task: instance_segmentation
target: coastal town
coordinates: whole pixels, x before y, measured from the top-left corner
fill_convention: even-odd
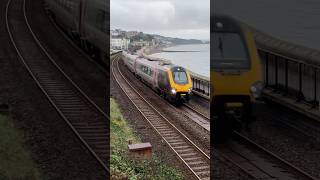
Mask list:
[[[110,30],[110,46],[111,50],[130,50],[130,51],[150,46],[155,47],[161,47],[174,45],[191,44],[207,44],[210,42],[207,40],[187,39],[177,38],[167,37],[155,34],[148,34],[143,32],[135,31],[127,31],[120,29],[112,29],[114,30]]]

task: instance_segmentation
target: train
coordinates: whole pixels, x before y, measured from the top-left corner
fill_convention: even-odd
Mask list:
[[[211,34],[210,32],[212,46],[211,52],[210,73],[212,85],[211,90],[211,114],[214,121],[213,127],[214,136],[214,140],[219,141],[228,130],[234,128],[235,122],[239,122],[248,125],[254,118],[252,109],[256,101],[260,96],[264,86],[262,79],[262,72],[261,63],[253,36],[249,29],[233,18],[229,16],[218,14],[213,14],[212,21]],[[230,120],[227,112],[232,112],[238,121]]]
[[[137,78],[141,80],[149,86],[160,95],[169,101],[175,104],[179,104],[190,100],[191,95],[192,91],[192,82],[190,74],[188,70],[183,67],[175,65],[168,61],[160,59],[150,59],[139,55],[133,54],[123,51],[122,55],[124,63],[128,68]]]
[[[100,63],[104,65],[109,65],[108,61],[109,57],[109,41],[108,37],[109,31],[109,8],[106,0],[45,0],[46,7],[49,13],[56,23],[61,27],[64,32],[76,42],[82,48],[92,57]]]

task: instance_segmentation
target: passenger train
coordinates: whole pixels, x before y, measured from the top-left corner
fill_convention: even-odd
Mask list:
[[[84,50],[101,63],[108,65],[107,60],[109,56],[109,42],[108,38],[109,28],[109,8],[106,0],[44,0],[52,17],[67,34],[81,46]]]
[[[192,89],[192,82],[189,71],[184,68],[180,66],[175,65],[170,62],[163,60],[155,60],[148,59],[122,51],[124,64],[128,67],[128,69],[133,72],[136,77],[140,79],[148,85],[158,93],[165,98],[174,103],[180,103],[184,101],[189,101]]]
[[[245,27],[233,18],[227,16],[215,14],[212,19],[211,36],[211,41],[212,45],[211,52],[211,57],[210,72],[212,85],[211,108],[212,119],[216,118],[213,125],[214,129],[213,131],[217,138],[234,125],[227,117],[227,112],[238,112],[238,116],[241,122],[248,124],[252,119],[252,109],[256,100],[260,95],[263,89],[261,65],[254,39],[252,33]]]

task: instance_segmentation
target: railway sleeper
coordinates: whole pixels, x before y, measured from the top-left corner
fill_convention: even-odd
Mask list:
[[[177,134],[175,133],[162,133],[164,137],[165,136],[177,136]]]
[[[158,130],[162,131],[170,129],[166,126],[156,126],[154,125],[157,129]]]
[[[186,163],[190,166],[194,166],[192,167],[197,166],[206,165],[207,163],[201,160],[197,160],[199,161],[190,161]]]
[[[85,139],[89,141],[94,141],[92,142],[97,141],[102,141],[107,142],[107,137],[103,136],[105,137],[102,137],[98,136],[100,137],[94,136],[95,137],[89,136],[83,136],[84,138]]]
[[[184,149],[174,149],[181,154],[188,152],[193,152],[194,150],[195,149],[188,147],[190,148]]]
[[[169,129],[165,129],[161,130],[162,129],[157,129],[160,133],[161,135],[165,133],[173,133],[175,132]]]
[[[171,142],[170,141],[170,145],[174,147],[176,145],[181,145],[186,144],[184,141],[180,140],[181,141]]]
[[[173,140],[179,140],[181,138],[178,136],[166,136],[165,138],[170,141]]]
[[[183,149],[191,147],[187,145],[182,145],[184,146],[177,146],[173,148],[175,149]]]
[[[179,138],[170,138],[172,139],[165,137],[164,138],[170,143],[182,142],[186,144],[187,143]]]
[[[179,155],[184,158],[185,157],[193,157],[199,155],[197,153],[193,152],[191,153],[187,153]]]
[[[200,178],[204,179],[202,178],[206,178],[204,177],[210,178],[210,171],[205,171],[201,172],[197,172],[197,174]]]
[[[185,157],[183,158],[186,162],[198,160],[202,160],[202,157],[196,156],[192,156],[194,157]]]
[[[194,167],[192,169],[196,172],[202,171],[205,170],[210,170],[210,166],[206,165],[202,166]]]
[[[95,132],[91,132],[89,133],[80,133],[84,136],[82,137],[94,137],[92,138],[97,137],[97,138],[104,137],[106,140],[109,134],[105,132],[99,133]]]

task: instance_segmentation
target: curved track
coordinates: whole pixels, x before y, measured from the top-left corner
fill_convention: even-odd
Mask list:
[[[315,180],[315,178],[309,175],[305,172],[284,160],[254,142],[243,136],[234,130],[233,135],[233,139],[224,144],[220,146],[216,147],[220,155],[238,167],[240,170],[254,179],[284,179],[291,180],[300,179]]]
[[[117,55],[112,58],[112,73],[116,81],[127,96],[144,117],[154,129],[168,145],[171,149],[180,159],[192,173],[198,179],[210,179],[210,157],[206,154],[199,148],[188,138],[180,131],[164,116],[143,97],[130,83],[121,72],[118,63],[121,55]]]
[[[207,132],[210,133],[210,117],[209,117],[196,108],[191,105],[184,103],[180,106],[178,107],[173,105],[167,101],[164,101],[165,105],[169,107],[177,112],[179,112],[185,116],[185,117],[191,121],[192,121],[202,128]],[[158,94],[154,91],[150,91],[156,96],[158,96]]]
[[[65,121],[76,135],[105,171],[109,172],[108,165],[109,147],[108,136],[109,138],[108,118],[106,114],[69,78],[55,62],[53,59],[37,38],[29,24],[26,14],[25,0],[21,1],[15,0],[9,0],[6,9],[6,25],[12,43],[20,59],[36,83],[59,114]],[[19,15],[16,11],[20,11]],[[16,10],[11,12],[11,9]]]

